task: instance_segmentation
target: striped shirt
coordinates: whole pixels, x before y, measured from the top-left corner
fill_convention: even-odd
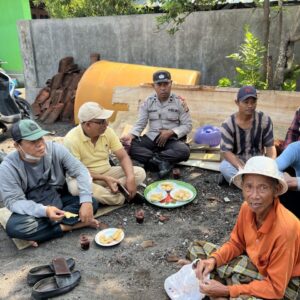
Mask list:
[[[274,145],[273,124],[270,117],[266,115],[262,112],[255,111],[255,113],[251,127],[247,129],[243,129],[238,126],[236,120],[236,114],[232,114],[222,125],[221,130],[222,135],[220,148],[222,152],[232,152],[245,162],[251,157],[264,154],[264,147],[270,147]]]

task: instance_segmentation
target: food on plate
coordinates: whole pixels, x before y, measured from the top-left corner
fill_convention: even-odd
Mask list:
[[[164,197],[164,194],[162,192],[158,192],[156,193],[152,193],[149,197],[151,202],[157,202],[161,201]]]
[[[174,188],[174,184],[171,182],[164,182],[160,184],[161,189],[165,190],[166,191],[170,191]]]
[[[117,241],[121,238],[122,234],[123,231],[121,229],[117,229],[112,236],[113,240],[116,240]]]
[[[190,199],[191,197],[191,192],[185,189],[179,189],[175,191],[173,191],[175,192],[171,195],[173,199],[177,200],[178,201],[185,201]]]
[[[113,240],[114,239],[110,236],[106,236],[105,234],[101,234],[103,235],[100,235],[99,240],[100,243],[105,244],[110,244]]]
[[[119,241],[121,239],[123,231],[121,230],[123,229],[116,229],[112,235],[105,235],[105,233],[101,234],[100,234],[99,238],[99,242],[103,244],[109,244],[113,242],[114,241]]]
[[[73,213],[69,212],[64,212],[64,217],[68,219],[69,218],[78,217],[78,214]]]

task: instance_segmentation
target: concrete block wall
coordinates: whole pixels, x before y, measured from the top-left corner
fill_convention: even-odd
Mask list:
[[[156,15],[143,15],[57,19],[20,21],[18,25],[19,29],[19,36],[24,63],[26,92],[28,101],[32,102],[38,90],[45,85],[46,80],[57,73],[58,61],[65,56],[73,56],[77,64],[82,68],[87,68],[89,64],[89,55],[93,52],[100,52],[102,59],[123,62],[177,68],[200,70],[202,75],[200,83],[208,85],[216,85],[220,77],[234,77],[234,64],[225,56],[237,51],[244,38],[243,25],[250,24],[250,30],[262,39],[262,23],[263,13],[262,9],[241,9],[239,10],[232,10],[197,12],[190,15],[179,32],[172,36],[163,31],[156,31]],[[300,7],[296,6],[285,9],[284,15],[285,26],[291,29],[296,13],[296,9],[300,9]],[[279,48],[279,41],[275,22],[271,29],[271,45],[272,53],[276,54]],[[300,63],[300,45],[295,48],[296,58]]]

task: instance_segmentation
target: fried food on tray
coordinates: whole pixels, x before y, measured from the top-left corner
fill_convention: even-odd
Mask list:
[[[166,191],[171,191],[174,187],[173,183],[171,182],[164,182],[160,184],[161,189],[165,190]]]
[[[175,191],[172,196],[173,198],[174,199],[178,201],[185,201],[190,199],[191,197],[191,193],[187,190],[181,189],[179,189]]]
[[[152,193],[149,198],[150,198],[150,201],[153,202],[157,202],[161,201],[164,197],[162,192],[158,192],[156,193]]]
[[[76,214],[69,212],[64,212],[64,217],[68,219],[69,218],[78,217],[78,214]]]

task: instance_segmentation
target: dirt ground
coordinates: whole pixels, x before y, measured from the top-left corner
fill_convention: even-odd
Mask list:
[[[181,179],[193,185],[197,190],[197,197],[193,202],[180,208],[170,209],[163,209],[147,203],[126,205],[99,219],[112,227],[123,227],[125,234],[125,239],[118,245],[108,248],[101,247],[92,241],[89,251],[81,251],[79,244],[79,233],[87,233],[93,239],[98,231],[94,229],[83,229],[68,233],[62,238],[44,243],[37,248],[29,248],[19,251],[8,237],[1,226],[0,231],[0,299],[30,299],[31,289],[26,283],[26,277],[29,269],[35,266],[46,264],[56,257],[74,258],[76,262],[75,269],[81,271],[81,283],[72,291],[56,299],[112,299],[169,299],[164,290],[164,282],[167,277],[179,270],[180,266],[176,262],[167,262],[167,257],[172,254],[184,259],[189,243],[195,239],[205,239],[221,245],[228,237],[233,226],[242,201],[240,191],[235,188],[226,186],[220,187],[216,184],[218,173],[197,168],[187,167],[181,167]],[[62,136],[71,128],[70,124],[58,123],[47,128],[56,131],[56,137]],[[135,211],[141,207],[145,210],[145,220],[143,224],[136,224]],[[0,150],[7,152],[13,149],[11,138],[0,143]],[[157,219],[160,214],[167,215],[171,218],[163,224]],[[141,243],[151,239],[154,243],[153,247],[143,248]],[[156,177],[149,173],[146,184],[153,182]],[[231,202],[225,202],[223,197],[228,197]]]

